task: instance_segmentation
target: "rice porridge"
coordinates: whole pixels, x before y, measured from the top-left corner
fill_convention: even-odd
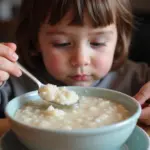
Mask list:
[[[80,101],[79,104],[72,109],[61,109],[55,108],[52,106],[50,106],[43,102],[43,101],[39,103],[37,102],[33,102],[25,104],[25,105],[16,112],[15,117],[19,121],[29,125],[38,127],[42,128],[53,129],[65,129],[69,130],[83,128],[94,128],[116,123],[126,119],[129,117],[129,113],[127,109],[126,109],[121,105],[112,101],[100,98],[94,97],[86,97],[82,96],[84,97],[80,97]]]
[[[48,85],[45,85],[39,88],[38,92],[39,96],[43,99],[42,100],[54,102],[58,104],[67,105],[71,105],[78,102],[79,98],[79,96],[75,91],[71,91],[69,90],[65,87],[59,87],[55,85],[50,84],[46,84]]]

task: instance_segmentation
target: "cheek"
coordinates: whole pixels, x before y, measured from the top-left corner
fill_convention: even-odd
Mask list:
[[[113,57],[103,56],[99,56],[101,57],[97,57],[93,60],[93,64],[95,68],[95,71],[98,73],[96,74],[106,75],[110,70],[112,65],[113,59]]]
[[[59,52],[54,49],[49,45],[48,46],[48,41],[42,39],[47,39],[42,36],[39,36],[40,50],[40,51],[42,54],[43,59],[45,66],[47,70],[51,75],[56,76],[63,74],[63,73],[65,69],[64,64],[66,64],[65,60],[62,54],[62,53]]]
[[[64,69],[63,64],[65,63],[63,57],[61,55],[53,54],[47,54],[46,52],[46,55],[43,55],[44,62],[48,72],[53,75],[58,75],[62,73]]]

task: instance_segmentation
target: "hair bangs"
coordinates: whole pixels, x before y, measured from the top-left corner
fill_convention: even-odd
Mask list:
[[[86,7],[88,15],[89,16],[94,27],[101,26],[103,27],[109,25],[113,23],[115,23],[115,13],[116,11],[111,2],[113,0],[87,0],[85,1],[86,3]]]
[[[50,1],[44,0],[48,2],[47,7],[47,9],[43,8],[43,11],[47,12],[50,14],[45,14],[43,19],[46,19],[47,15],[48,17],[48,23],[51,25],[55,25],[61,21],[69,11],[70,12],[72,13],[72,18],[70,21],[69,25],[84,25],[84,17],[86,14],[89,18],[91,22],[94,27],[101,26],[106,26],[111,24],[115,22],[115,17],[114,11],[115,13],[115,7],[113,7],[111,2],[111,0],[79,0],[81,1],[75,0],[60,0]],[[44,7],[46,7],[45,5]],[[113,8],[112,10],[112,6]]]

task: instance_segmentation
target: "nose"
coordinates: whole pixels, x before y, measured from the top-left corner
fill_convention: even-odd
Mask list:
[[[84,49],[78,48],[80,49],[76,49],[74,53],[72,55],[71,61],[71,65],[75,67],[80,67],[89,65],[91,63],[91,59],[89,50],[88,49]]]

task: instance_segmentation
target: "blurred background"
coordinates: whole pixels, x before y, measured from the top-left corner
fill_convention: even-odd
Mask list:
[[[21,4],[21,0],[0,0],[0,42],[10,41],[14,41],[15,37],[15,32],[17,24],[17,18],[19,13],[19,9]]]
[[[135,61],[141,61],[150,64],[150,54],[149,56],[150,50],[150,0],[131,0],[133,9],[134,17],[134,25],[135,27],[133,31],[133,35],[130,49],[129,58]],[[1,42],[15,41],[15,32],[17,24],[17,20],[19,12],[19,9],[21,4],[21,0],[0,0],[0,42]]]

